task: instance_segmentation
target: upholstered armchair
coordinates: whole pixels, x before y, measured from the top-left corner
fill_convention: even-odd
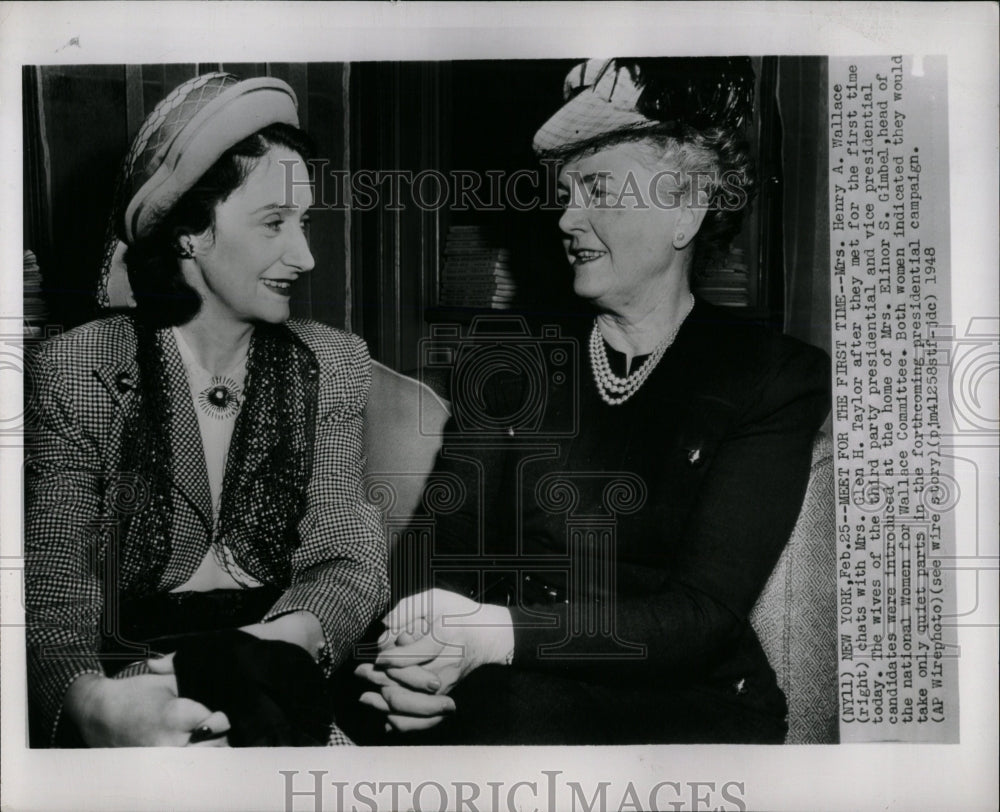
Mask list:
[[[789,708],[787,744],[832,743],[838,740],[835,567],[832,456],[830,439],[821,433],[814,444],[811,472],[805,500],[792,536],[750,617],[788,700]],[[448,405],[426,385],[375,363],[366,420],[367,486],[385,512],[391,539],[404,527],[420,503],[422,489],[440,447],[441,430],[448,416]]]

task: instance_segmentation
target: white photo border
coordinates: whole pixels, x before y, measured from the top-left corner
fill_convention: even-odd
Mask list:
[[[998,316],[998,95],[997,6],[992,3],[475,3],[172,2],[154,3],[0,3],[0,253],[3,327],[20,326],[21,132],[21,65],[219,61],[319,61],[549,58],[651,53],[679,55],[737,54],[943,54],[948,57],[952,296],[954,323]],[[25,685],[21,590],[20,449],[0,444],[0,576],[2,580],[2,788],[4,809],[100,809],[284,810],[286,797],[283,770],[299,771],[294,789],[306,789],[309,770],[321,771],[328,790],[322,809],[335,809],[333,782],[482,782],[481,808],[488,808],[486,781],[503,782],[502,803],[516,781],[544,781],[543,771],[561,771],[560,781],[579,780],[589,796],[600,780],[613,782],[606,797],[617,808],[629,783],[646,788],[661,781],[741,783],[744,809],[997,809],[997,625],[960,628],[961,745],[853,745],[794,747],[461,748],[447,751],[352,748],[288,750],[29,751],[23,726]],[[989,488],[977,517],[983,566],[993,577],[982,578],[977,614],[997,621],[997,440],[969,450]],[[15,371],[0,363],[3,418],[21,413],[21,383]],[[957,533],[974,530],[977,506],[959,506]],[[545,793],[521,795],[523,809],[546,808]],[[426,800],[438,809],[438,795],[428,792]],[[294,808],[312,808],[301,798]],[[960,607],[973,599],[959,594]]]

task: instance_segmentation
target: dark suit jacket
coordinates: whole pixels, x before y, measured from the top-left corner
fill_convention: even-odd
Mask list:
[[[643,686],[653,691],[697,685],[724,692],[756,693],[774,712],[776,681],[747,618],[792,531],[807,484],[812,442],[829,409],[829,360],[821,350],[765,329],[736,322],[728,312],[699,302],[657,367],[636,395],[622,405],[608,406],[599,399],[589,365],[587,343],[591,322],[563,325],[562,337],[540,341],[540,371],[511,372],[513,353],[498,354],[495,374],[468,375],[454,385],[455,415],[434,478],[465,483],[466,497],[436,516],[431,581],[490,601],[510,603],[515,624],[514,667],[611,685]],[[556,352],[569,339],[575,365]]]
[[[121,571],[124,565],[108,560],[109,536],[147,495],[133,474],[118,471],[123,439],[139,379],[136,357],[136,335],[132,318],[118,316],[88,324],[44,344],[29,366],[36,422],[26,467],[26,578],[29,685],[34,727],[54,734],[66,688],[83,673],[103,673],[99,658],[102,613],[109,598],[126,599],[135,573]],[[368,352],[362,339],[313,322],[288,322],[287,339],[296,345],[297,382],[309,379],[315,392],[311,444],[311,475],[295,530],[299,544],[276,571],[237,559],[254,578],[284,590],[265,619],[302,609],[319,618],[326,638],[327,666],[338,665],[367,625],[384,610],[387,594],[384,534],[380,517],[361,492],[363,415],[371,376]],[[170,527],[171,553],[157,587],[164,593],[186,582],[209,550],[212,531],[210,494],[198,426],[180,357],[172,339],[164,341],[169,393],[175,405],[169,433],[173,463]],[[256,445],[245,454],[235,455],[236,432],[230,454],[246,461],[229,487],[240,508],[231,531],[251,557],[254,546],[272,543],[255,529],[255,469],[272,449],[262,448],[252,424],[243,442]],[[245,409],[238,420],[261,419]]]

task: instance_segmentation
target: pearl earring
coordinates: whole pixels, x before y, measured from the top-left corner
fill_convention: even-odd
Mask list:
[[[682,247],[685,237],[684,232],[678,232],[675,236],[674,241],[673,239],[674,246],[678,248]]]

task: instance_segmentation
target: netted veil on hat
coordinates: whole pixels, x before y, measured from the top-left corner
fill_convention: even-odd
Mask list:
[[[123,163],[114,197],[113,209],[106,233],[104,255],[98,289],[98,303],[103,307],[133,304],[123,261],[125,246],[149,234],[159,221],[225,152],[240,141],[270,124],[283,123],[298,127],[297,100],[292,88],[280,79],[265,77],[243,80],[231,74],[216,72],[198,76],[180,85],[159,102],[142,124]]]
[[[685,128],[699,129],[711,126],[742,127],[753,112],[754,76],[751,60],[746,57],[662,57],[644,58],[589,59],[574,66],[565,78],[563,89],[564,105],[538,130],[533,141],[533,150],[538,156],[573,152],[612,134],[637,132],[673,123],[679,131]]]

